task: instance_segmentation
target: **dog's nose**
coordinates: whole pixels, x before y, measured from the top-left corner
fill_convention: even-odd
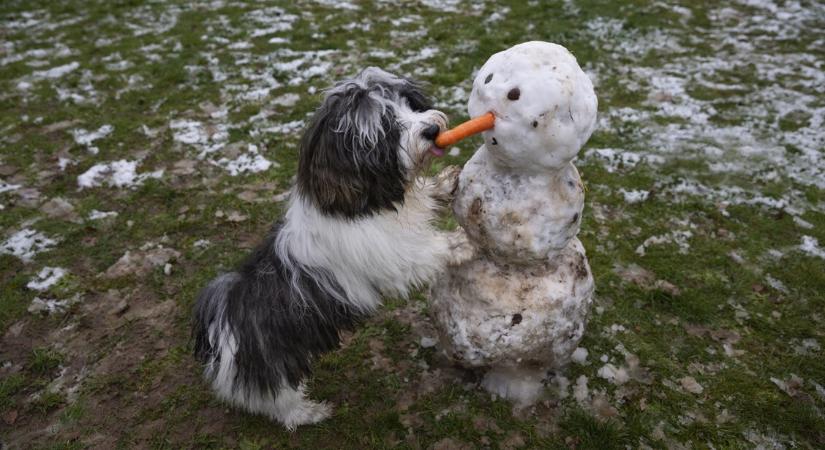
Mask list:
[[[427,126],[422,130],[421,135],[426,139],[430,140],[434,140],[439,133],[441,128],[436,124],[432,124]]]

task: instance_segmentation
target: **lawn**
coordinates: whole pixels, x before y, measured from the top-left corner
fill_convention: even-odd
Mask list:
[[[24,448],[821,448],[825,445],[825,12],[824,3],[803,0],[671,1],[636,0],[492,1],[429,0],[421,1],[84,1],[7,0],[0,4],[0,445]],[[270,422],[226,407],[211,396],[190,353],[189,313],[198,290],[215,274],[231,269],[283,211],[296,168],[298,139],[324,88],[370,64],[423,81],[439,107],[456,123],[463,121],[474,72],[494,53],[529,39],[556,42],[570,49],[593,81],[599,98],[599,127],[575,162],[588,189],[580,235],[596,279],[595,305],[581,346],[587,353],[549,387],[552,399],[522,411],[479,390],[477,374],[449,365],[429,343],[435,335],[424,288],[408,300],[389,299],[379,314],[346,338],[344,348],[317,361],[310,395],[336,405],[331,420],[290,433]],[[476,137],[457,146],[430,170],[466,162],[481,141]]]

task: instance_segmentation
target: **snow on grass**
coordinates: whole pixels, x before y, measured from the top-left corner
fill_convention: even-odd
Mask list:
[[[61,314],[67,310],[70,305],[70,302],[66,300],[46,299],[42,299],[39,297],[35,297],[28,308],[28,312],[35,314],[44,314],[48,315],[57,314]]]
[[[109,135],[114,131],[114,126],[106,124],[93,131],[89,131],[85,129],[77,129],[70,131],[76,143],[79,145],[85,146],[90,153],[97,154],[100,150],[91,144],[95,141],[101,139]]]
[[[9,254],[17,257],[25,262],[31,261],[34,256],[39,253],[50,249],[57,244],[57,240],[48,237],[42,233],[31,229],[25,228],[9,236],[5,242],[0,245],[0,253]]]
[[[628,203],[637,203],[645,201],[649,195],[649,191],[637,190],[626,190],[620,187],[619,192],[624,197],[624,201]]]
[[[585,348],[577,347],[574,351],[571,357],[572,361],[577,364],[582,365],[586,364],[588,355],[588,350]]]
[[[222,158],[212,162],[214,164],[223,168],[232,176],[236,176],[245,173],[255,173],[267,170],[275,163],[264,158],[259,152],[257,146],[253,144],[249,144],[247,153],[241,155],[235,159]]]
[[[0,193],[12,191],[17,190],[22,187],[21,185],[8,183],[0,179]]]
[[[33,290],[42,291],[47,290],[65,276],[67,272],[65,269],[57,267],[45,267],[39,271],[35,278],[27,283],[26,287]]]
[[[34,79],[53,79],[60,78],[64,76],[69,73],[74,71],[80,67],[79,63],[75,61],[64,65],[54,67],[50,69],[42,71],[35,71],[32,75]]]
[[[113,211],[100,211],[93,209],[88,216],[88,220],[97,220],[104,219],[110,217],[117,217],[119,212]]]
[[[96,187],[106,185],[110,187],[124,188],[133,188],[142,185],[147,179],[154,178],[158,179],[162,177],[164,171],[161,169],[155,171],[138,174],[137,169],[140,161],[131,161],[123,159],[106,163],[100,163],[93,166],[77,178],[77,183],[80,189]]]
[[[647,94],[641,107],[608,108],[602,112],[599,127],[602,131],[623,134],[644,162],[653,163],[647,156],[656,155],[663,161],[702,160],[711,170],[724,174],[738,173],[757,181],[792,180],[803,185],[825,188],[825,157],[821,151],[825,138],[825,109],[816,93],[825,89],[825,62],[811,54],[800,51],[777,51],[777,39],[800,39],[800,30],[809,29],[825,12],[822,4],[803,9],[796,1],[779,5],[771,4],[768,15],[743,14],[737,9],[722,6],[710,9],[708,16],[711,22],[708,27],[695,27],[689,42],[705,45],[712,50],[712,54],[685,52],[678,30],[659,29],[647,30],[626,26],[623,20],[599,18],[587,22],[585,30],[614,62],[595,61],[594,68],[601,78],[615,76],[627,90]],[[738,190],[733,197],[755,196],[760,186],[742,183],[729,188]],[[787,196],[798,210],[812,208],[822,211],[822,205],[809,205],[798,197]],[[597,156],[608,161],[616,161],[615,156],[590,150],[587,156]],[[654,59],[648,58],[641,64],[629,64],[652,52],[658,56]],[[615,164],[608,164],[608,170],[615,170]]]
[[[802,237],[802,242],[799,246],[800,250],[809,255],[825,259],[825,249],[821,248],[817,239],[813,237],[806,235]]]
[[[203,159],[208,155],[221,149],[225,146],[229,137],[228,128],[225,124],[208,125],[202,122],[188,119],[180,119],[171,121],[169,126],[173,133],[173,140],[196,147],[199,151],[198,158]]]
[[[648,238],[640,245],[636,248],[635,253],[640,256],[644,256],[648,248],[654,245],[673,244],[677,245],[680,254],[687,254],[690,247],[689,240],[693,237],[693,233],[689,230],[674,230],[661,235],[652,236]]]

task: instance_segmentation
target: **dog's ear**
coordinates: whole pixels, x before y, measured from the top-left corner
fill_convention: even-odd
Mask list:
[[[433,109],[433,105],[430,99],[419,82],[409,79],[405,79],[399,93],[399,95],[407,101],[410,108],[411,109],[416,112],[424,112]]]
[[[297,184],[300,193],[326,214],[355,218],[386,209],[393,210],[403,202],[406,185],[406,171],[398,154],[402,131],[391,103],[382,96],[383,90],[350,81],[337,86],[329,91],[323,103],[316,112],[302,139]]]

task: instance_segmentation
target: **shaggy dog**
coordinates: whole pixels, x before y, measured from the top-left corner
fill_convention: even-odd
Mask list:
[[[265,415],[291,429],[299,425],[319,422],[331,414],[328,403],[307,400],[305,385],[315,358],[340,346],[339,331],[351,328],[377,309],[384,295],[405,296],[412,287],[428,281],[459,253],[462,238],[436,230],[431,224],[439,208],[450,199],[456,185],[459,168],[450,167],[433,180],[419,176],[432,155],[443,154],[432,141],[446,126],[446,115],[433,109],[417,83],[371,67],[353,78],[340,82],[327,91],[302,139],[296,186],[284,218],[275,224],[264,241],[235,272],[219,275],[200,294],[195,305],[193,330],[196,357],[204,366],[205,376],[219,398],[250,412]]]

